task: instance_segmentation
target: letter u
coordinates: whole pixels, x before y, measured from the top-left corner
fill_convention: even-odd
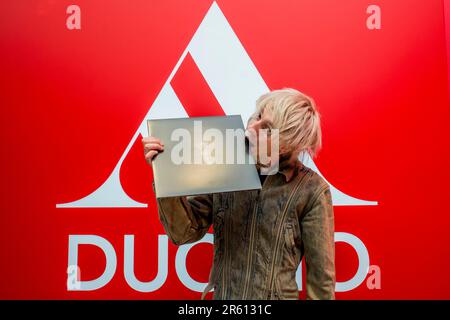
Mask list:
[[[124,275],[127,283],[135,290],[141,292],[152,292],[158,290],[164,283],[167,278],[168,270],[168,239],[167,235],[158,235],[158,269],[157,276],[152,281],[146,282],[142,282],[137,279],[134,273],[134,235],[125,235],[124,242]]]

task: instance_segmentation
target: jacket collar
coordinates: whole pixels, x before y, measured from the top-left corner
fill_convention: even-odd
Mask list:
[[[303,168],[304,165],[301,162],[298,158],[298,156],[294,154],[293,154],[289,157],[281,157],[280,159],[278,172],[284,175],[286,182],[290,181],[297,175],[299,170]]]
[[[292,180],[304,166],[302,162],[298,159],[298,155],[294,155],[292,154],[289,156],[280,156],[277,173],[279,173],[283,175],[286,182],[286,183]],[[259,174],[261,174],[261,169],[262,168],[257,165],[257,169]]]

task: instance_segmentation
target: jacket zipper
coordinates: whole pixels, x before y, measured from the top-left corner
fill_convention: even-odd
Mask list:
[[[253,249],[254,239],[256,219],[257,212],[258,208],[258,204],[260,193],[258,190],[258,194],[256,200],[255,208],[253,212],[252,217],[250,231],[250,244],[247,259],[247,267],[245,279],[244,283],[244,287],[242,299],[245,300],[247,295],[249,283],[250,273],[251,269],[251,265],[253,258],[253,253],[252,255]]]
[[[256,201],[252,216],[250,230],[250,238],[249,249],[247,259],[247,265],[246,274],[244,282],[244,287],[243,291],[242,300],[246,300],[248,292],[249,282],[251,271],[251,266],[253,258],[254,236],[255,238],[256,221],[257,211],[259,207],[259,203],[261,190],[257,190],[257,194]],[[269,176],[267,176],[263,183],[263,184],[261,189],[265,186],[267,181],[269,178]]]
[[[279,243],[279,240],[281,236],[281,233],[285,218],[287,211],[290,205],[290,203],[293,197],[302,184],[305,178],[305,176],[304,175],[292,191],[286,203],[286,205],[282,213],[281,220],[277,231],[277,235],[275,244],[275,248],[273,254],[272,260],[269,277],[269,284],[268,299],[270,299],[270,296],[273,289],[273,282],[274,276],[275,262],[277,255]]]

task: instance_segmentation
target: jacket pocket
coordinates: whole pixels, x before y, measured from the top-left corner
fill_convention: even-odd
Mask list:
[[[295,241],[294,228],[292,224],[290,223],[289,222],[286,226],[285,235],[285,240],[288,253],[290,253],[294,259],[295,261],[296,251],[296,245]]]

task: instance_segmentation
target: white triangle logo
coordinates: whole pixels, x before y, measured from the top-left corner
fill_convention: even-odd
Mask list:
[[[56,204],[57,208],[129,207],[147,207],[147,204],[138,202],[128,196],[121,185],[119,175],[122,164],[139,135],[148,136],[146,121],[149,119],[187,117],[187,113],[170,85],[171,81],[189,52],[197,66],[226,114],[240,114],[245,124],[254,110],[255,102],[259,96],[269,91],[269,89],[215,1],[211,6],[174,68],[154,102],[130,141],[112,172],[105,182],[95,191],[83,198],[69,203]],[[377,205],[377,202],[357,199],[343,193],[330,184],[332,195],[333,205]],[[306,156],[303,162],[323,177],[310,157]]]

